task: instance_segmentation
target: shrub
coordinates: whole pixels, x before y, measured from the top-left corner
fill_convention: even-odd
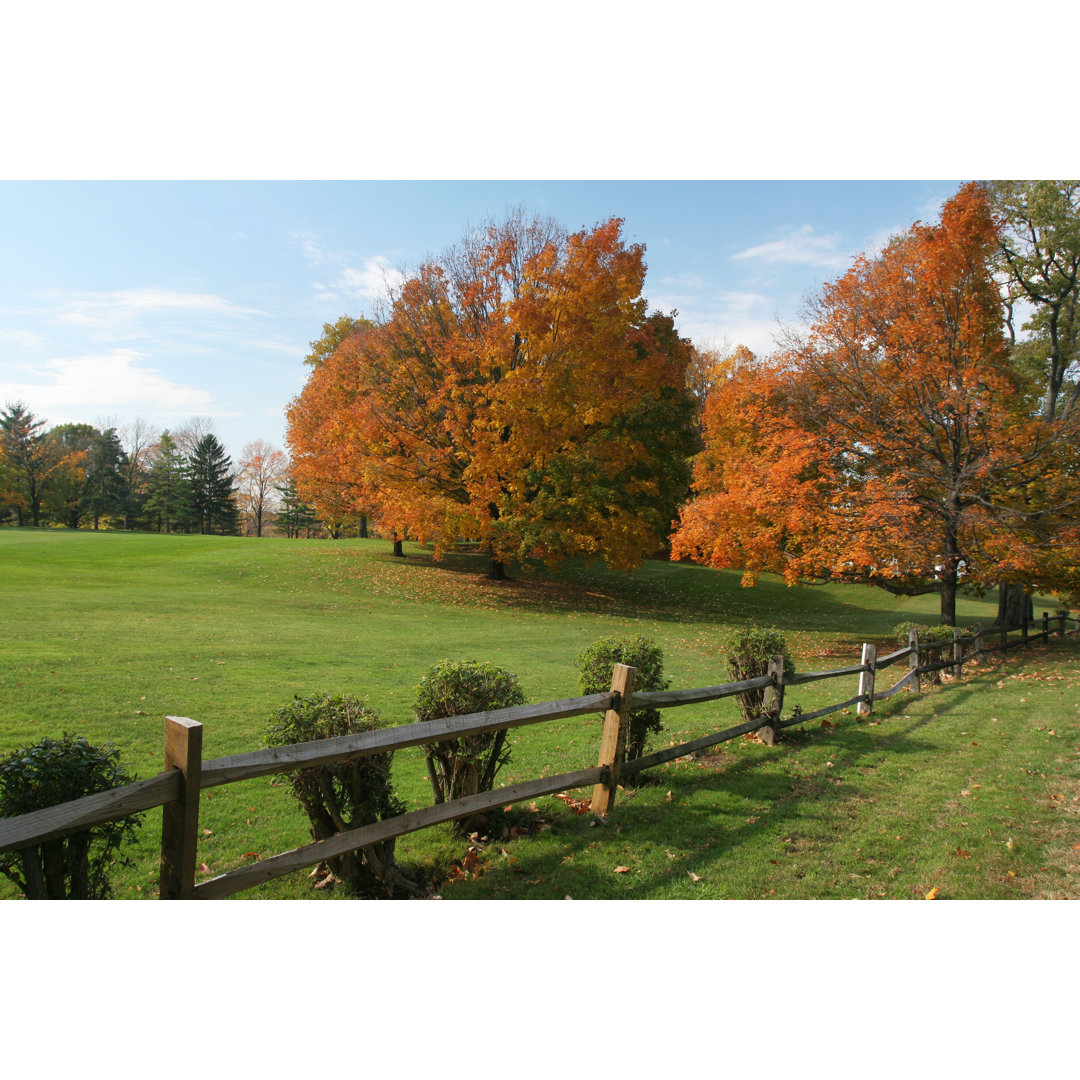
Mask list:
[[[663,677],[663,653],[659,646],[643,636],[613,636],[597,640],[575,658],[574,663],[579,672],[579,685],[583,695],[601,693],[611,687],[612,669],[615,664],[624,664],[636,668],[634,687],[635,692],[663,691],[669,688],[670,680]],[[634,761],[642,756],[649,735],[662,730],[661,713],[655,708],[632,709],[629,720],[625,758]]]
[[[293,793],[309,817],[313,840],[319,840],[399,815],[405,809],[394,793],[391,776],[392,751],[298,770],[290,776]],[[317,694],[306,698],[296,696],[292,703],[276,711],[267,722],[266,736],[267,746],[280,746],[373,731],[381,726],[377,712],[355,698],[344,695]],[[349,893],[360,898],[389,898],[414,888],[397,867],[394,855],[395,840],[391,838],[327,860],[331,872],[344,882]]]
[[[894,629],[897,643],[902,646],[907,646],[909,639],[909,634],[912,629],[916,630],[920,644],[941,643],[938,647],[924,651],[920,650],[919,664],[929,664],[938,663],[946,658],[946,649],[952,644],[954,627],[937,624],[919,624],[909,621],[898,624]],[[931,684],[941,683],[941,668],[927,674]]]
[[[784,662],[785,679],[794,674],[794,665],[788,644],[782,632],[775,628],[768,627],[748,626],[734,632],[728,637],[725,648],[728,655],[728,668],[732,681],[738,682],[767,675],[770,660],[773,655],[782,655]],[[739,693],[737,699],[744,718],[747,722],[762,715],[765,687]]]
[[[0,817],[14,817],[124,785],[133,781],[119,762],[119,752],[109,743],[96,747],[80,734],[66,734],[59,740],[45,738],[33,746],[17,750],[0,761]],[[0,855],[0,871],[30,899],[103,899],[112,894],[109,873],[113,865],[130,866],[132,861],[120,855],[120,849],[136,835],[142,816],[135,814],[31,847]]]
[[[908,621],[899,624],[894,628],[897,644],[907,646],[909,639],[909,634],[912,629],[916,630],[921,644],[936,641],[952,643],[954,628],[950,626],[919,624]]]
[[[418,722],[518,706],[526,702],[516,675],[491,664],[472,660],[453,661],[443,660],[429,669],[417,686],[415,711]],[[435,801],[439,804],[493,789],[495,776],[510,757],[506,728],[494,732],[467,736],[426,745],[424,752]],[[470,831],[471,821],[458,821],[454,828],[460,832]]]

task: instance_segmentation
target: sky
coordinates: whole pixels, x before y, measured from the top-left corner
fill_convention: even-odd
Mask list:
[[[502,181],[362,180],[289,181],[15,180],[0,182],[0,403],[21,401],[51,426],[65,421],[122,426],[142,417],[156,430],[176,427],[192,416],[208,417],[235,462],[254,439],[285,448],[285,410],[310,371],[302,360],[327,321],[369,314],[388,284],[461,239],[466,231],[519,206],[576,230],[619,216],[626,243],[643,243],[648,270],[643,293],[652,308],[676,312],[679,331],[700,346],[743,343],[758,353],[770,351],[781,324],[798,324],[803,300],[846,269],[857,254],[874,248],[918,219],[933,220],[959,181],[637,180]]]
[[[766,353],[782,325],[798,324],[802,301],[894,232],[936,216],[943,201],[969,179],[1069,172],[1072,141],[1040,135],[1055,118],[1028,110],[1020,96],[988,94],[986,58],[1001,42],[993,19],[972,20],[967,5],[911,0],[904,19],[841,0],[807,6],[784,0],[756,9],[670,0],[661,13],[640,2],[582,4],[551,0],[542,13],[474,0],[462,11],[422,0],[395,8],[321,0],[304,4],[191,1],[182,8],[105,0],[91,6],[62,2],[12,7],[0,43],[0,163],[0,404],[20,400],[49,425],[67,422],[126,425],[140,417],[157,430],[207,416],[235,462],[254,439],[285,448],[285,409],[305,383],[304,356],[327,322],[370,312],[384,283],[446,249],[473,227],[518,206],[577,230],[620,216],[626,241],[646,246],[646,297],[653,308],[676,312],[679,331],[697,344],[739,343]],[[1064,4],[1056,24],[1062,32],[1080,19]]]

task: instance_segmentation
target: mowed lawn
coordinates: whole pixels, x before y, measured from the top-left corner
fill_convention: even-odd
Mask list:
[[[556,577],[538,568],[512,568],[512,582],[487,583],[483,556],[461,554],[435,565],[429,552],[407,544],[408,559],[393,559],[388,541],[301,541],[0,529],[0,753],[72,730],[115,744],[139,778],[160,771],[164,715],[186,716],[203,723],[206,758],[260,748],[268,715],[298,694],[347,692],[368,700],[389,723],[411,723],[414,688],[428,666],[444,658],[487,660],[516,671],[529,702],[579,694],[573,658],[598,637],[639,632],[660,643],[674,688],[727,682],[723,643],[730,628],[752,622],[787,631],[801,670],[856,664],[864,639],[890,650],[899,621],[936,622],[936,597],[901,599],[860,587],[787,587],[773,578],[744,590],[739,574],[651,560],[634,576],[573,564]],[[774,748],[741,739],[651,772],[651,782],[622,793],[604,825],[555,796],[516,808],[486,838],[460,839],[445,825],[398,840],[398,861],[428,894],[452,898],[918,898],[934,890],[940,898],[1075,896],[1080,852],[1080,689],[1075,638],[1008,654],[922,695],[901,694],[861,722],[850,711],[788,732]],[[204,878],[309,841],[307,823],[281,776],[213,789],[203,794],[199,859]],[[599,745],[599,718],[581,717],[512,731],[513,756],[498,784],[594,765]],[[114,875],[118,898],[156,896],[159,810],[147,812],[133,867]],[[656,747],[686,740],[738,721],[731,700],[667,712]],[[411,808],[432,802],[419,748],[397,755],[397,791]],[[301,872],[241,895],[251,898],[333,898]],[[810,684],[788,699],[808,710],[855,693],[851,679]],[[960,623],[993,621],[993,595],[960,600]]]

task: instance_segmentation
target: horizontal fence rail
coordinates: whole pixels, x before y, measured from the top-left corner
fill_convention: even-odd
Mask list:
[[[608,693],[431,720],[349,736],[281,746],[203,762],[201,787],[206,788],[285,771],[334,763],[356,757],[389,752],[413,746],[520,726],[604,711],[612,707],[613,695]]]
[[[709,687],[634,693],[634,669],[616,665],[610,692],[421,722],[354,735],[276,747],[201,761],[201,725],[185,718],[166,717],[166,770],[153,777],[14,818],[0,819],[0,854],[30,847],[159,806],[163,808],[161,897],[219,899],[351,851],[492,808],[595,784],[592,811],[604,815],[610,808],[620,776],[635,774],[756,731],[770,743],[774,732],[857,706],[861,716],[870,716],[873,704],[906,689],[920,689],[923,677],[938,681],[943,670],[961,678],[963,667],[989,652],[1050,638],[1051,623],[1056,623],[1055,636],[1080,633],[1080,618],[1044,614],[1041,621],[995,632],[998,644],[988,648],[982,629],[976,625],[969,634],[955,630],[952,639],[921,641],[913,630],[908,645],[879,658],[873,645],[864,645],[862,663],[841,668],[784,675],[782,657],[773,657],[768,675]],[[196,884],[193,866],[200,790],[225,784],[473,735],[596,713],[606,714],[599,764],[595,767],[527,781],[410,812],[285,852]],[[740,724],[630,761],[621,760],[621,748],[630,711],[643,708],[667,709],[716,701],[757,690],[767,692],[764,712]],[[806,714],[797,708],[783,718],[784,690],[820,681],[859,676],[858,694]],[[906,659],[909,669],[891,686],[878,692],[874,685],[876,673]],[[1008,640],[1019,630],[1020,640]]]

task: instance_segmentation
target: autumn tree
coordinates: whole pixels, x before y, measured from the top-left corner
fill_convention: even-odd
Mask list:
[[[54,459],[67,461],[65,467],[54,472],[44,504],[50,520],[72,529],[79,529],[87,510],[87,489],[88,459],[98,432],[92,425],[68,423],[55,426],[45,434],[45,439],[50,445]]]
[[[599,557],[627,569],[664,543],[674,511],[686,488],[693,404],[685,385],[691,345],[677,334],[671,316],[648,312],[641,294],[645,270],[643,247],[624,244],[618,218],[569,236],[551,220],[529,220],[519,213],[467,236],[461,245],[423,266],[396,291],[384,319],[359,328],[318,364],[290,410],[288,439],[301,492],[307,497],[316,481],[348,494],[355,506],[375,503],[385,523],[435,542],[437,555],[461,536],[482,539],[491,553],[491,576],[500,577],[507,558],[539,558],[553,564],[575,555]]]
[[[42,502],[54,477],[78,462],[57,441],[49,438],[43,421],[36,418],[22,401],[7,404],[0,414],[0,452],[5,457],[9,489],[4,498],[15,508],[19,525],[24,524],[24,513],[29,512],[31,524],[36,527],[41,524]]]
[[[992,273],[999,232],[982,188],[968,184],[946,204],[937,225],[918,224],[889,243],[877,258],[860,257],[846,275],[826,286],[809,307],[810,331],[769,361],[735,370],[706,406],[706,449],[695,466],[695,499],[684,509],[672,552],[719,566],[742,566],[750,583],[760,570],[777,571],[787,580],[824,579],[870,583],[901,593],[938,592],[942,623],[953,625],[959,583],[995,583],[1003,566],[1011,573],[1030,572],[1044,555],[1030,528],[1033,515],[1056,516],[1058,539],[1068,544],[1068,486],[1054,479],[1069,475],[1068,448],[1046,437],[1036,418],[1038,390],[1012,362],[1004,330],[1005,312]]]
[[[356,318],[345,314],[333,323],[324,323],[323,332],[318,339],[310,343],[310,352],[303,358],[306,364],[316,367],[331,356],[343,342],[373,325],[370,321],[364,318]]]
[[[285,474],[288,464],[285,454],[262,440],[256,440],[244,446],[236,479],[236,497],[239,511],[246,521],[249,533],[257,537],[262,537],[265,517],[276,505],[276,486]]]
[[[125,529],[132,528],[139,518],[148,495],[147,486],[155,449],[159,438],[148,420],[142,417],[138,417],[124,425],[112,424],[117,430],[123,452],[121,467],[123,476],[121,512]]]
[[[1057,429],[1059,439],[1075,440],[1080,433],[1080,385],[1074,365],[1080,357],[1080,320],[1077,303],[1080,296],[1080,181],[995,181],[985,185],[991,203],[1002,219],[998,263],[1008,307],[1008,327],[1013,346],[1013,362],[1041,387],[1040,415],[1045,424]],[[1031,617],[1030,581],[1003,579],[999,586],[998,625],[1014,626]]]

